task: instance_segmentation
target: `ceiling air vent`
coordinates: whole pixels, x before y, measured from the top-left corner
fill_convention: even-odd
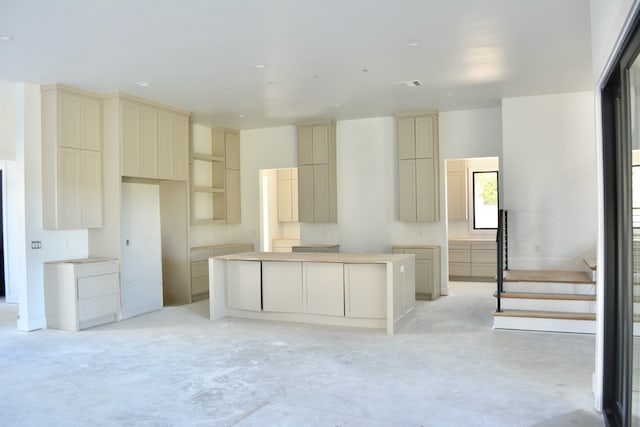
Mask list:
[[[406,81],[398,81],[399,86],[400,85],[403,85],[409,87],[419,87],[423,85],[421,81],[419,80],[410,80]]]

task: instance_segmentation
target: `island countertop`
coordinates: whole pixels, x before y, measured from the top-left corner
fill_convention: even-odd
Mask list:
[[[392,254],[382,253],[378,254],[334,253],[320,253],[298,252],[285,253],[275,252],[249,252],[215,257],[215,259],[243,261],[256,261],[309,262],[343,263],[362,264],[382,264],[395,261],[399,261],[415,256],[412,254]]]

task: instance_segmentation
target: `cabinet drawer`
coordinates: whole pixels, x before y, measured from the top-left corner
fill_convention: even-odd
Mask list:
[[[471,264],[471,275],[475,277],[495,277],[497,274],[497,264]]]
[[[471,264],[469,263],[462,263],[450,262],[449,265],[449,275],[452,276],[470,276],[471,274]]]
[[[472,263],[497,263],[497,255],[495,251],[473,251],[472,249],[471,255],[471,259]]]
[[[471,243],[471,249],[474,250],[483,250],[492,251],[496,252],[497,246],[496,242],[492,241],[474,241],[472,242]]]
[[[209,291],[209,285],[208,276],[205,277],[193,278],[192,279],[191,294],[196,295],[206,293]]]
[[[449,262],[458,263],[467,263],[471,261],[470,252],[468,251],[453,250],[449,250]]]
[[[193,261],[191,264],[191,277],[194,278],[198,278],[207,277],[208,275],[208,260],[204,261]]]
[[[449,250],[470,250],[470,242],[466,241],[449,241],[448,244]]]
[[[118,274],[105,274],[105,275],[77,278],[77,285],[78,298],[79,300],[99,297],[107,295],[117,295],[119,290],[119,278]]]
[[[114,261],[112,262],[89,262],[81,264],[76,264],[75,267],[76,277],[80,278],[81,277],[101,275],[105,274],[114,273],[118,273],[118,263]]]
[[[78,301],[78,322],[83,322],[87,320],[94,319],[111,315],[117,313],[119,308],[119,296],[115,294],[113,295],[107,295]]]

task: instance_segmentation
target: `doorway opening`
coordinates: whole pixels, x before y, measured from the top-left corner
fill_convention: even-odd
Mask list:
[[[300,224],[298,220],[298,183],[297,168],[283,168],[279,169],[265,169],[259,171],[260,207],[260,241],[261,251],[270,252],[292,252],[292,247],[300,244]]]
[[[491,246],[496,242],[499,202],[499,185],[500,177],[498,157],[447,159],[445,163],[446,173],[446,205],[449,270],[449,279],[457,281],[477,281],[490,282],[495,281],[497,261],[497,251]]]

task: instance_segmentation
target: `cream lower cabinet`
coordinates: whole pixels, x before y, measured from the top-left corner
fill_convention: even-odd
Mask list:
[[[303,301],[302,294],[302,262],[272,262],[262,261],[262,288],[263,310],[267,312],[274,312],[297,313],[302,312]]]
[[[325,263],[303,262],[303,308],[305,313],[338,316],[344,316],[345,312],[344,307],[344,273],[343,264],[335,263]]]
[[[440,297],[441,293],[440,254],[440,246],[394,246],[391,252],[401,254],[414,254],[415,258],[415,295],[416,299],[425,300],[434,300]]]
[[[356,318],[371,318],[382,319],[386,317],[387,308],[386,305],[386,265],[382,264],[344,264],[345,309],[345,316]]]
[[[194,301],[209,297],[209,287],[208,258],[210,257],[226,255],[245,252],[252,252],[254,248],[253,244],[235,243],[224,244],[196,247],[191,248],[191,255],[190,259],[191,265],[191,300]]]
[[[497,246],[495,242],[491,241],[456,240],[454,241],[449,241],[449,277],[491,279],[496,277],[497,273]]]
[[[227,307],[241,310],[258,311],[262,311],[261,296],[261,262],[257,261],[228,261],[226,264],[226,301]]]
[[[75,331],[119,320],[121,316],[120,305],[120,286],[118,261],[105,259],[99,260],[86,259],[67,261],[44,263],[44,284],[45,312],[48,328]]]

